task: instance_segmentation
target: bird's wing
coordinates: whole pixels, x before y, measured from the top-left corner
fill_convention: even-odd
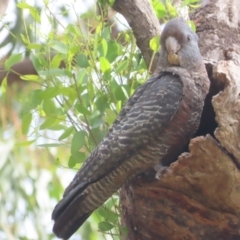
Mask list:
[[[175,115],[178,109],[180,103],[183,97],[183,84],[179,76],[172,73],[165,73],[157,75],[150,79],[137,90],[130,100],[133,101],[130,108],[124,115],[119,123],[115,125],[111,132],[107,135],[86,161],[82,167],[77,173],[72,181],[65,191],[63,199],[57,204],[52,214],[52,219],[56,221],[54,227],[54,233],[61,231],[61,227],[68,215],[72,215],[77,204],[85,199],[85,195],[84,190],[92,183],[96,182],[106,176],[122,162],[141,147],[147,144],[157,136],[159,136],[163,130]],[[77,229],[86,219],[89,215],[90,210],[88,214],[83,216],[76,225]],[[137,98],[135,94],[139,95]]]
[[[141,146],[148,143],[150,139],[160,135],[163,128],[168,124],[177,111],[179,104],[183,96],[183,85],[179,76],[168,73],[164,73],[151,78],[137,90],[130,100],[132,106],[124,115],[119,123],[114,126],[111,131],[103,140],[93,152],[82,167],[78,172],[72,182],[66,190],[64,194],[65,195],[81,182],[91,183],[96,181],[109,173],[114,168]]]
[[[154,75],[150,77],[144,84],[140,86],[128,100],[125,104],[121,110],[119,114],[115,120],[112,125],[109,129],[108,133],[109,135],[121,121],[130,110],[134,104],[138,101],[139,97],[142,96],[143,92],[155,81],[156,81],[156,78],[160,78],[161,76]]]

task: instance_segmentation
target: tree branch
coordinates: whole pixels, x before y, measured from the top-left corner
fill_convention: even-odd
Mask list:
[[[7,76],[8,84],[11,84],[17,82],[25,82],[27,81],[23,81],[20,77],[22,75],[38,75],[37,71],[36,71],[32,62],[31,59],[27,58],[25,58],[25,59],[18,63],[12,66],[10,71],[6,71],[4,65],[0,65],[0,85],[5,77]],[[61,61],[59,68],[65,68],[65,66],[66,66],[64,61]],[[51,57],[52,59],[54,55],[52,53]]]
[[[32,75],[37,74],[37,73],[30,59],[27,58],[18,63],[13,66],[12,67],[10,72],[6,71],[4,66],[2,65],[0,65],[0,84],[7,75],[8,75],[8,84],[11,84],[15,82],[22,81],[20,78],[20,75],[27,75],[25,74]]]
[[[136,43],[140,50],[148,67],[150,65],[153,54],[152,50],[150,49],[149,44],[150,40],[157,35],[160,35],[160,27],[159,22],[149,0],[116,0],[114,4],[113,9],[120,13],[125,17],[133,31],[136,41]],[[152,73],[156,69],[157,65],[158,58],[158,54],[156,54],[154,59],[151,66]]]

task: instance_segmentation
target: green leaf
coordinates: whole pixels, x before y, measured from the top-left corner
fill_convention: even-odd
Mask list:
[[[68,24],[68,26],[66,28],[66,32],[72,34],[74,35],[72,36],[81,36],[81,34],[77,26],[73,24]]]
[[[86,157],[84,153],[82,152],[77,152],[73,154],[72,155],[76,163],[83,163],[85,161]]]
[[[63,56],[62,58],[61,54],[56,54],[52,59],[50,64],[51,66],[51,68],[59,68],[60,65],[62,60],[63,60]]]
[[[167,9],[171,16],[176,17],[177,15],[177,10],[176,9],[172,4],[170,0],[167,0],[166,3],[166,5]]]
[[[96,116],[91,119],[90,120],[90,124],[92,128],[96,128],[102,125],[103,124],[102,115],[98,115]]]
[[[31,110],[35,108],[37,108],[37,106],[41,104],[42,100],[38,95],[42,90],[38,89],[31,91],[29,95],[29,100],[28,102],[30,103],[30,107],[29,110]]]
[[[100,57],[100,67],[103,73],[104,72],[105,72],[111,69],[111,66],[108,60],[104,57]]]
[[[53,40],[50,42],[50,46],[58,52],[60,53],[67,54],[68,50],[68,46],[62,42],[55,40]]]
[[[121,63],[117,66],[116,70],[116,73],[119,73],[125,70],[129,64],[130,63],[126,60],[127,61],[119,62]]]
[[[76,60],[77,63],[79,67],[83,68],[87,68],[89,65],[88,59],[87,56],[81,53],[77,55]]]
[[[105,57],[107,53],[108,48],[108,44],[106,40],[104,39],[102,39],[98,48],[98,49],[100,56],[101,57]]]
[[[116,82],[116,78],[112,78],[109,80],[111,80],[109,84],[110,84],[110,89],[114,89],[118,87],[119,85],[117,81]]]
[[[100,207],[97,211],[100,216],[104,217],[104,219],[108,222],[116,223],[116,220],[117,222],[119,215],[107,208],[102,206],[103,207]]]
[[[126,97],[122,89],[122,86],[118,86],[114,91],[114,95],[117,100],[121,100],[122,101],[126,100]]]
[[[33,7],[26,3],[22,2],[21,2],[17,4],[18,7],[22,9],[28,9],[31,15],[36,21],[36,22],[41,23],[41,19],[37,9]]]
[[[75,160],[73,156],[70,156],[68,163],[68,167],[71,168],[73,168],[76,164]]]
[[[58,131],[62,131],[65,127],[65,125],[59,124],[58,123],[63,121],[64,117],[63,119],[57,119],[56,117],[56,121],[54,123],[54,125],[53,125],[48,128],[49,130]]]
[[[98,36],[99,35],[100,35],[102,31],[104,24],[102,21],[98,21],[100,22],[96,22],[98,23],[96,27],[95,26],[95,31],[97,38]]]
[[[29,39],[27,38],[22,34],[20,34],[22,39],[25,44],[29,44]]]
[[[91,99],[95,97],[95,93],[92,81],[89,81],[87,85],[87,89],[89,98]]]
[[[117,45],[116,41],[111,41],[109,42],[108,43],[108,49],[106,57],[108,60],[108,61],[112,63],[119,55],[118,52],[119,51],[118,44]]]
[[[70,101],[71,100],[74,101],[77,97],[77,93],[75,88],[71,86],[69,87],[62,87],[58,89],[59,93],[59,95],[61,94],[68,97]]]
[[[94,137],[94,142],[92,138],[89,139],[89,143],[90,141],[94,147],[95,146],[97,141],[97,144],[98,142],[99,144],[106,135],[107,133],[108,132],[106,126],[105,128],[101,127],[97,127],[99,128],[92,128],[91,130]]]
[[[6,70],[10,70],[11,67],[15,64],[21,61],[22,57],[22,54],[12,54],[5,62],[4,64],[6,69]]]
[[[84,115],[90,115],[91,113],[88,109],[78,103],[75,105],[75,107],[79,113],[83,114]]]
[[[77,82],[78,86],[82,86],[82,84],[87,83],[88,77],[87,71],[85,69],[81,69],[78,74],[77,78]]]
[[[4,77],[4,78],[1,84],[1,90],[2,94],[5,94],[7,90],[7,77]]]
[[[50,143],[46,144],[39,144],[36,146],[41,147],[47,148],[50,147],[58,147],[63,145],[64,144],[54,143]]]
[[[42,130],[48,128],[53,125],[55,124],[53,123],[55,123],[57,119],[52,117],[47,117],[44,122],[45,123],[42,123],[39,129]]]
[[[27,47],[29,49],[40,49],[42,46],[39,44],[34,44],[36,43],[32,44],[28,44]]]
[[[27,134],[27,133],[29,129],[30,123],[31,125],[32,118],[32,114],[28,113],[30,114],[27,114],[23,116],[22,125],[22,132],[23,134]]]
[[[149,44],[151,49],[155,52],[158,52],[159,51],[160,43],[160,36],[158,35],[156,36],[151,39]]]
[[[110,223],[105,221],[103,221],[98,224],[98,228],[101,232],[105,232],[110,230],[115,226]]]
[[[167,13],[167,12],[163,3],[162,4],[159,0],[156,0],[152,1],[152,4],[156,14],[158,18],[159,19],[163,18]]]
[[[43,102],[43,111],[44,111],[46,115],[54,114],[56,111],[56,107],[53,100],[51,99],[44,99]]]
[[[97,108],[100,112],[104,112],[108,105],[108,99],[106,95],[102,95],[96,100],[96,104],[95,102]]]
[[[198,3],[201,1],[197,0],[184,0],[183,3],[187,5],[194,4],[194,3]]]
[[[188,6],[193,9],[197,9],[201,7],[201,6],[200,2],[199,4],[193,3],[195,4],[189,4]]]
[[[90,98],[89,93],[86,92],[82,94],[81,97],[84,105],[87,106],[90,104]],[[84,88],[81,88],[85,90],[87,87],[86,85]]]
[[[113,197],[112,197],[105,203],[105,205],[107,209],[111,209],[113,206],[118,205],[118,202],[119,198]]]
[[[110,35],[112,31],[111,32],[111,27],[109,26],[107,26],[103,28],[101,35],[104,39],[110,39],[111,37],[111,35]]]
[[[105,121],[110,125],[112,125],[112,124],[116,118],[116,114],[110,109],[106,109],[105,113],[106,113],[105,117]]]
[[[50,87],[46,89],[40,92],[39,91],[38,97],[42,99],[50,99],[56,97],[59,93],[59,89],[56,87]]]
[[[70,136],[74,130],[74,127],[72,126],[68,128],[62,133],[64,134],[60,134],[62,135],[57,139],[60,141]]]
[[[79,52],[80,50],[80,46],[77,45],[75,46],[70,47],[69,52],[71,55],[72,53],[72,56]]]
[[[109,1],[109,5],[112,7],[115,1],[116,0],[107,0]]]
[[[54,68],[50,68],[52,69],[38,71],[39,75],[43,77],[45,76],[46,77],[59,76],[63,76],[72,77],[72,73],[66,69]]]
[[[32,140],[28,141],[18,142],[14,145],[18,147],[22,147],[25,146],[23,147],[31,145],[34,141],[35,143],[35,140]]]
[[[73,137],[72,139],[71,146],[71,153],[74,154],[79,151],[79,150],[85,143],[85,139],[86,133],[82,130],[77,132],[76,132]]]
[[[41,78],[37,75],[22,75],[19,77],[23,80],[27,81],[40,82],[38,83],[42,82]]]
[[[44,58],[40,55],[38,56],[32,55],[31,58],[33,64],[35,69],[36,69],[38,73],[40,71],[44,68],[42,67],[47,67],[48,65],[48,64]]]

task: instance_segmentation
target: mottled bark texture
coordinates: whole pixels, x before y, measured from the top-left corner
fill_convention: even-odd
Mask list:
[[[240,58],[238,54],[240,45],[239,26],[239,0],[204,0],[201,8],[192,17],[197,26],[201,51],[205,60],[211,82],[211,90],[206,102],[201,125],[196,138],[192,139],[189,146],[189,151],[182,154],[177,161],[164,171],[158,180],[148,176],[140,176],[127,184],[121,189],[122,221],[123,225],[127,227],[129,233],[122,239],[129,240],[180,240],[184,239],[195,240],[240,240],[240,234],[240,113]]]
[[[223,50],[230,47],[238,51],[240,50],[240,17],[239,0],[203,0],[202,3],[203,7],[197,10],[191,17],[194,21],[197,27],[197,32],[200,40],[199,44],[202,54],[206,59],[216,61],[223,60],[224,58]]]

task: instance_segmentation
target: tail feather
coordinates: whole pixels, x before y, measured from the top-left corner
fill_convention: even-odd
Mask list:
[[[52,218],[55,222],[53,227],[53,231],[58,237],[63,239],[67,239],[85,222],[87,218],[91,215],[92,211],[84,213],[81,211],[78,212],[78,209],[82,209],[80,207],[86,196],[87,195],[83,193],[84,189],[89,185],[86,182],[81,184],[76,187],[71,191],[58,203],[54,209],[52,214]]]
[[[60,233],[59,237],[64,239],[65,240],[69,239],[79,228],[87,219],[92,213],[93,212],[88,212],[90,213],[87,213],[78,218],[71,222],[71,225],[65,230],[60,232]],[[56,229],[54,227],[53,231],[58,229]],[[55,231],[54,233],[57,235]]]
[[[115,192],[120,188],[129,177],[141,172],[145,165],[145,163],[142,164],[140,168],[135,169],[136,163],[140,164],[138,158],[136,155],[132,161],[126,161],[121,164],[115,168],[105,175],[95,181],[89,182],[80,182],[79,178],[72,182],[66,190],[64,194],[63,199],[58,203],[53,212],[52,218],[55,222],[54,224],[53,231],[57,236],[64,239],[68,239],[84,222],[91,214],[94,210],[100,206]]]

